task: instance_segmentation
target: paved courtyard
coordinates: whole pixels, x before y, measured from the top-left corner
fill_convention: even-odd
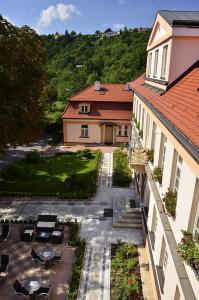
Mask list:
[[[81,237],[86,239],[87,243],[87,249],[85,259],[85,263],[79,296],[79,300],[110,300],[110,245],[119,239],[139,245],[143,244],[143,235],[142,230],[138,229],[117,228],[113,228],[112,223],[112,217],[104,217],[104,209],[113,207],[112,202],[119,198],[125,197],[129,198],[134,195],[131,188],[111,188],[112,172],[112,161],[113,157],[112,153],[105,153],[103,156],[103,161],[100,172],[99,188],[96,196],[93,201],[65,201],[54,199],[44,200],[37,198],[31,200],[25,199],[17,199],[12,200],[6,199],[2,199],[0,206],[0,218],[16,219],[25,218],[36,219],[39,214],[43,213],[57,214],[61,220],[69,217],[77,219],[81,224]]]

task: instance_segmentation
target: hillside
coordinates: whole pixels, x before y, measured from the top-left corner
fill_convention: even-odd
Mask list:
[[[48,59],[48,70],[50,74],[50,79],[46,87],[47,92],[50,103],[48,116],[50,123],[54,123],[59,119],[60,111],[62,111],[66,103],[66,98],[72,94],[91,84],[96,80],[106,83],[124,83],[135,78],[145,70],[146,58],[146,46],[151,30],[149,29],[144,31],[136,29],[130,30],[126,29],[117,36],[113,37],[106,37],[99,33],[91,35],[77,35],[73,32],[70,34],[66,34],[55,39],[54,35],[42,36],[47,51]]]

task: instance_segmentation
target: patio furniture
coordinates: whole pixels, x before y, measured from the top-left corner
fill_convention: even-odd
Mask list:
[[[50,239],[51,233],[47,231],[40,231],[36,232],[36,238],[35,236],[36,241],[41,242],[48,242]]]
[[[62,243],[64,238],[64,233],[63,229],[61,232],[61,230],[57,230],[57,228],[52,232],[51,237],[51,242],[56,244],[58,243]]]
[[[39,215],[37,220],[37,224],[36,229],[38,231],[45,231],[45,232],[49,231],[49,232],[53,231],[56,226],[57,218],[57,216],[55,215]]]
[[[47,248],[43,250],[38,252],[38,254],[40,258],[44,263],[45,267],[48,268],[52,259],[54,258],[55,254],[55,253],[54,249],[50,248]]]
[[[9,234],[9,224],[2,224],[2,231],[0,237],[0,242],[2,242],[6,239],[8,238]]]
[[[34,227],[30,225],[31,226],[25,226],[25,227],[23,226],[21,227],[20,232],[21,241],[25,241],[27,242],[32,241],[34,234]]]
[[[60,262],[62,257],[63,251],[62,249],[61,252],[55,254],[55,255],[51,260],[51,262],[56,263]]]
[[[32,277],[27,277],[24,282],[24,287],[26,291],[27,291],[29,295],[35,295],[38,290],[39,290],[42,285],[43,280],[41,280],[43,279],[37,276],[30,276]]]
[[[8,268],[9,262],[9,255],[3,254],[1,255],[1,259],[0,272],[6,273]]]
[[[19,279],[16,279],[13,285],[13,286],[15,290],[15,294],[21,296],[25,297],[27,299],[29,297],[29,293],[21,284],[18,280]]]
[[[35,262],[40,261],[42,261],[39,256],[35,251],[33,248],[31,251],[32,260],[33,264],[34,267]]]
[[[47,297],[49,300],[49,296],[51,289],[51,284],[51,283],[47,285],[49,286],[45,286],[39,287],[41,288],[37,291],[36,295],[41,296]]]

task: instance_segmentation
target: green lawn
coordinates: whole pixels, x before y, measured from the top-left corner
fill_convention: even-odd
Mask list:
[[[79,157],[76,154],[51,157],[47,158],[41,158],[38,163],[31,164],[23,160],[13,165],[18,165],[22,168],[24,175],[22,176],[14,175],[13,179],[0,180],[0,194],[9,193],[14,193],[36,195],[59,195],[64,198],[87,198],[95,193],[96,189],[96,185],[100,155],[100,154],[95,153],[92,159],[84,160]],[[72,178],[72,184],[67,182],[67,178]]]

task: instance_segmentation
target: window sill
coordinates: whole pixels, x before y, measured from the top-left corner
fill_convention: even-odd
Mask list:
[[[79,114],[89,114],[91,112],[79,112]]]
[[[89,136],[79,136],[79,138],[89,138]]]
[[[115,137],[128,137],[128,135],[118,135]]]

